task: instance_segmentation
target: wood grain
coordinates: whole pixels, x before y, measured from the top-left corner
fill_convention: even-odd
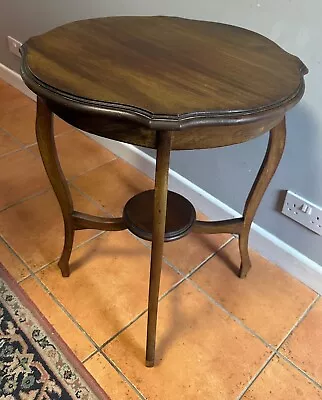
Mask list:
[[[53,124],[53,115],[46,102],[38,96],[37,101],[36,134],[39,149],[45,169],[54,191],[62,212],[64,223],[65,237],[63,250],[58,264],[64,277],[68,277],[70,274],[69,261],[74,240],[74,230],[72,218],[73,208],[73,203],[71,193],[59,161],[54,137]]]
[[[130,231],[140,238],[150,241],[152,240],[153,222],[154,190],[150,190],[148,191],[142,192],[130,199],[126,204],[123,211],[123,219],[126,226]],[[168,190],[167,199],[167,211],[165,229],[164,242],[168,242],[177,240],[187,235],[190,231],[196,219],[196,212],[191,202],[179,194],[178,194]]]
[[[86,107],[107,112],[107,114],[135,120],[140,123],[154,123],[153,129],[181,129],[185,126],[191,127],[207,117],[221,125],[229,120],[236,120],[267,112],[296,103],[301,98],[304,88],[303,74],[308,71],[299,59],[289,54],[267,38],[244,29],[223,24],[170,17],[111,17],[72,22],[40,36],[29,39],[23,48],[23,75],[35,91],[48,90],[53,100],[64,101],[65,106],[72,102],[76,108]]]
[[[147,332],[146,351],[146,367],[154,367],[155,357],[156,331],[157,323],[158,301],[162,264],[165,229],[166,225],[168,185],[168,178],[170,161],[171,143],[172,138],[171,132],[157,132],[157,152],[155,178],[155,188],[154,193],[153,216],[152,242],[151,255],[149,291],[148,312]]]

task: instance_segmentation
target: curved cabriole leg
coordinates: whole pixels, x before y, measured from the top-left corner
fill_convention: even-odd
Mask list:
[[[282,156],[285,144],[286,130],[285,117],[279,124],[270,131],[269,142],[266,154],[246,202],[243,215],[244,219],[243,227],[239,235],[239,245],[241,260],[241,265],[239,274],[240,278],[245,278],[251,266],[251,264],[248,249],[249,234],[252,222],[258,207],[263,196],[278,166]]]
[[[69,260],[72,249],[74,237],[74,229],[72,220],[73,204],[71,194],[67,183],[59,162],[54,138],[53,125],[53,115],[45,101],[38,97],[37,102],[36,133],[38,145],[45,169],[59,203],[63,215],[65,231],[65,240],[62,254],[58,264],[64,277],[68,277],[70,275]]]
[[[154,208],[153,215],[152,249],[151,254],[150,282],[149,291],[148,316],[146,354],[146,367],[154,367],[155,354],[156,332],[157,320],[158,302],[160,281],[162,262],[165,228],[167,207],[168,175],[170,155],[171,145],[171,132],[157,132],[157,154],[155,178]]]

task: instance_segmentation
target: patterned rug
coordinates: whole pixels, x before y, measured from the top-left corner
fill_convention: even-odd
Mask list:
[[[0,399],[7,400],[84,400],[108,400],[109,398],[72,352],[22,289],[0,263]]]

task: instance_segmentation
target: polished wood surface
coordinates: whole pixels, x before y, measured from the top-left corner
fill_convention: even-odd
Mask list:
[[[44,100],[38,97],[37,102],[36,134],[39,150],[49,179],[61,208],[64,222],[65,238],[62,254],[58,263],[62,273],[62,276],[67,277],[70,275],[69,260],[71,253],[74,240],[74,230],[72,220],[72,215],[74,208],[71,194],[66,180],[59,162],[57,151],[54,138],[53,123],[53,115],[51,111]]]
[[[244,29],[223,24],[169,17],[110,17],[73,22],[55,29],[45,34],[29,39],[23,48],[23,64],[22,71],[28,84],[41,95],[45,93],[53,100],[83,111],[90,108],[118,118],[131,120],[141,124],[151,125],[155,129],[179,129],[196,126],[202,120],[202,124],[220,125],[256,119],[270,115],[275,110],[292,106],[301,98],[304,90],[303,74],[307,72],[306,68],[298,58],[289,54],[267,38]]]
[[[25,82],[38,96],[36,132],[41,156],[62,211],[65,227],[65,243],[59,263],[63,276],[70,275],[69,262],[75,231],[85,229],[113,231],[128,229],[141,237],[152,241],[146,353],[146,366],[154,366],[158,301],[164,241],[177,239],[192,230],[197,233],[229,233],[238,235],[241,260],[239,277],[245,278],[251,266],[248,248],[250,228],[259,204],[283,154],[286,131],[284,114],[300,100],[304,92],[304,75],[309,71],[298,58],[289,54],[267,38],[247,30],[222,24],[167,17],[112,17],[73,22],[33,38],[23,45],[21,73]],[[96,135],[157,150],[155,190],[138,195],[128,201],[122,216],[115,218],[93,216],[75,210],[67,183],[58,160],[52,125],[52,113],[56,114],[71,125]],[[223,221],[196,221],[193,206],[179,195],[171,194],[167,203],[170,150],[197,149],[219,147],[245,142],[268,131],[270,136],[266,154],[246,202],[242,217]]]
[[[173,131],[172,150],[183,150],[215,148],[244,142],[257,137],[268,131],[282,120],[286,110],[282,107],[273,111],[266,112],[258,118],[254,116],[241,119],[231,117],[229,121],[227,116],[222,125],[217,125],[218,120],[209,122],[208,117],[200,117],[196,126],[196,119],[191,122],[188,118],[178,131]],[[141,146],[156,149],[156,132],[152,124],[148,127],[127,119],[123,116],[112,116],[103,114],[95,109],[80,109],[61,104],[56,101],[49,101],[51,110],[61,118],[72,125],[87,132],[103,137],[127,143]],[[51,97],[49,92],[44,92],[42,95]],[[188,128],[192,123],[194,127]]]
[[[277,168],[282,157],[285,145],[286,135],[286,130],[285,117],[279,124],[270,131],[269,136],[269,140],[267,150],[261,166],[256,177],[255,181],[247,198],[243,213],[243,228],[239,235],[239,245],[241,257],[241,267],[239,273],[240,278],[245,278],[248,272],[251,267],[251,263],[248,250],[249,232],[250,234],[251,225],[261,200]]]
[[[124,207],[123,215],[123,219],[128,229],[142,239],[152,241],[153,222],[153,213],[154,193],[153,189],[148,191],[142,192],[130,199]],[[177,240],[187,235],[190,231],[196,219],[196,213],[194,208],[190,201],[178,194],[168,190],[167,201],[167,210],[164,240],[166,242]]]
[[[171,132],[157,132],[157,151],[155,177],[154,204],[153,205],[153,224],[152,237],[151,260],[149,290],[148,313],[146,353],[146,367],[154,367],[155,357],[156,331],[159,293],[163,254],[164,237],[165,233],[167,209],[168,180],[170,160],[171,144],[172,136]]]
[[[83,229],[97,229],[109,231],[117,231],[126,229],[125,225],[122,218],[106,218],[94,216],[75,211],[70,190],[60,164],[55,143],[53,127],[53,115],[45,100],[38,97],[37,102],[36,135],[39,149],[45,169],[54,191],[62,212],[64,222],[65,236],[63,251],[58,263],[64,278],[70,276],[70,269],[69,262],[74,240],[75,231]]]

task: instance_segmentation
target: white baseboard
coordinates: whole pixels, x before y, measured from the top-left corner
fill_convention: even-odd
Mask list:
[[[283,269],[310,287],[318,293],[322,295],[322,267],[318,264],[256,224],[253,224],[250,239],[250,246],[264,257],[278,265]],[[189,199],[194,205],[198,209],[210,219],[215,220],[238,217],[240,214],[179,174],[170,169],[169,182],[170,189],[183,195]],[[155,159],[134,146],[102,138],[88,134],[92,138],[126,161],[145,174],[152,178],[154,177]],[[25,86],[19,74],[0,64],[0,78],[1,78],[31,98],[35,100],[36,96]]]
[[[0,78],[23,93],[29,97],[34,100],[36,100],[36,95],[26,86],[21,77],[18,73],[10,69],[4,65],[0,63]]]

